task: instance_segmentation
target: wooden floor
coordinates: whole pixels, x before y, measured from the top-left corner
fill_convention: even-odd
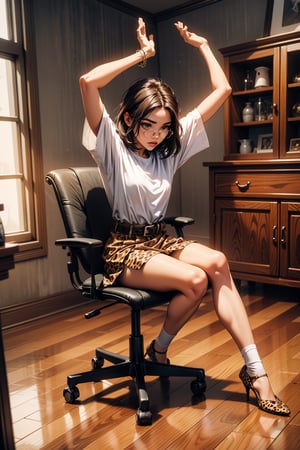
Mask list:
[[[247,284],[241,286],[241,294],[247,308],[257,344],[277,395],[288,403],[293,413],[289,418],[270,415],[258,410],[253,396],[247,404],[245,392],[237,375],[243,363],[240,355],[230,337],[218,321],[208,294],[198,312],[179,334],[172,345],[169,355],[173,363],[205,368],[207,377],[207,391],[204,399],[192,398],[189,379],[170,378],[168,386],[156,378],[147,378],[153,416],[153,426],[139,426],[135,424],[136,400],[131,379],[110,381],[80,385],[80,396],[76,404],[66,404],[62,395],[68,374],[89,370],[95,347],[102,346],[127,355],[129,324],[128,307],[115,307],[104,310],[100,316],[88,321],[83,318],[83,313],[90,309],[90,305],[3,331],[4,339],[16,449],[148,449],[206,449],[264,449],[297,450],[300,446],[300,291],[266,287],[260,285],[250,289]],[[143,330],[146,344],[156,336],[162,322],[165,308],[160,307],[143,312]]]

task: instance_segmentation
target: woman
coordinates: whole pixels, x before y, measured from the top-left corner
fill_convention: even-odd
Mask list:
[[[179,120],[178,105],[173,91],[162,81],[154,79],[141,80],[129,88],[121,104],[116,124],[110,118],[99,95],[99,91],[118,75],[138,63],[145,65],[147,59],[155,55],[155,46],[152,34],[148,38],[144,22],[140,17],[136,34],[141,49],[129,56],[98,66],[80,78],[81,91],[86,118],[84,143],[91,152],[100,169],[106,192],[112,208],[115,224],[105,248],[104,254],[106,275],[103,284],[108,285],[119,282],[123,285],[135,288],[149,288],[161,291],[175,290],[179,292],[170,302],[161,332],[147,349],[147,355],[153,360],[168,364],[167,350],[173,338],[198,308],[210,281],[215,309],[220,319],[233,338],[246,362],[239,375],[249,396],[250,389],[255,393],[259,407],[271,414],[290,415],[289,408],[274,395],[257,350],[243,303],[234,285],[225,256],[196,242],[168,236],[164,228],[163,220],[168,204],[174,173],[192,156],[208,146],[204,123],[214,115],[231,93],[231,89],[223,72],[209,47],[207,40],[191,32],[179,21],[175,25],[180,35],[187,44],[196,47],[206,62],[211,80],[212,92],[188,114]],[[92,145],[90,139],[96,140],[96,145]]]

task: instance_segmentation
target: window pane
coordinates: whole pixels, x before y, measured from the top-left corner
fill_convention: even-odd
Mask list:
[[[8,0],[0,0],[0,38],[5,39],[12,40],[12,35],[11,18],[9,5]]]
[[[24,201],[22,193],[22,184],[20,179],[12,179],[10,180],[0,180],[0,203],[4,203],[4,211],[1,212],[1,216],[6,234],[13,233],[17,233],[25,231],[25,225],[23,217],[25,217],[24,206]]]
[[[9,16],[9,9],[7,0],[0,0],[0,38],[7,39],[5,40],[10,40],[12,39],[11,26],[11,20]]]
[[[0,145],[0,175],[7,174],[14,174],[20,172],[19,150],[18,139],[18,128],[16,122],[0,122],[0,134],[1,138]]]
[[[15,71],[15,67],[14,63],[10,60],[4,58],[0,58],[0,116],[16,117],[16,94]]]
[[[23,260],[46,254],[45,214],[45,207],[43,199],[43,178],[41,158],[41,151],[39,127],[38,101],[37,92],[27,98],[26,86],[30,86],[32,92],[37,82],[36,63],[32,58],[34,47],[34,42],[30,31],[33,20],[32,2],[28,0],[0,0],[0,155],[0,204],[4,204],[4,211],[0,212],[3,222],[8,242],[19,242],[19,250],[16,260]],[[25,51],[24,46],[22,24],[23,20],[26,25],[24,29],[26,33],[26,43],[30,51]],[[33,126],[30,128],[26,111],[30,111]]]

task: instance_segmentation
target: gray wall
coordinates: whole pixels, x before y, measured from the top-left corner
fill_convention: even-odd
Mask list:
[[[53,168],[89,165],[94,163],[81,145],[81,136],[83,117],[78,81],[79,76],[94,65],[129,53],[138,47],[135,36],[136,18],[113,9],[94,0],[33,0],[38,71],[44,174]],[[156,58],[149,62],[146,69],[134,68],[119,77],[102,94],[110,113],[114,116],[121,95],[128,85],[140,76],[157,75],[159,68],[162,77],[175,89],[184,113],[209,91],[209,82],[206,70],[197,51],[181,42],[173,25],[174,20],[180,19],[187,23],[190,29],[207,37],[221,63],[222,59],[217,49],[262,37],[263,33],[266,0],[224,0],[173,19],[158,22],[155,39],[159,44],[159,52]],[[1,307],[26,303],[69,290],[70,286],[66,274],[66,258],[64,252],[53,245],[54,240],[65,235],[51,188],[46,185],[45,194],[49,250],[47,257],[18,263],[7,280],[1,282]],[[223,160],[223,116],[221,111],[206,125],[210,141],[210,148],[197,156],[182,169],[177,178],[169,212],[189,215],[196,218],[196,223],[189,232],[189,236],[208,243],[208,170],[202,167],[202,161]]]
[[[208,39],[217,58],[222,65],[222,56],[217,49],[253,40],[263,36],[266,2],[261,0],[222,0],[216,3],[189,13],[179,18],[192,30]],[[183,113],[188,110],[207,94],[210,87],[207,70],[197,50],[184,44],[178,37],[173,26],[174,19],[159,23],[158,38],[160,45],[160,64],[162,77],[172,85],[180,101]],[[209,239],[209,214],[208,169],[202,166],[203,161],[219,161],[223,159],[224,148],[223,135],[223,108],[206,125],[211,147],[195,157],[183,167],[180,173],[180,188],[179,193],[181,205],[181,213],[195,218],[195,225],[189,228],[190,237],[207,244]],[[177,190],[175,193],[178,199]],[[174,199],[171,204],[173,207]]]

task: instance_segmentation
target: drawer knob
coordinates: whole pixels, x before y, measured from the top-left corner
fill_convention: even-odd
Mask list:
[[[246,181],[248,182],[244,184],[240,184],[238,180],[236,182],[235,180],[235,185],[237,186],[239,190],[244,192],[244,191],[248,190],[249,187],[251,183],[250,181]]]

